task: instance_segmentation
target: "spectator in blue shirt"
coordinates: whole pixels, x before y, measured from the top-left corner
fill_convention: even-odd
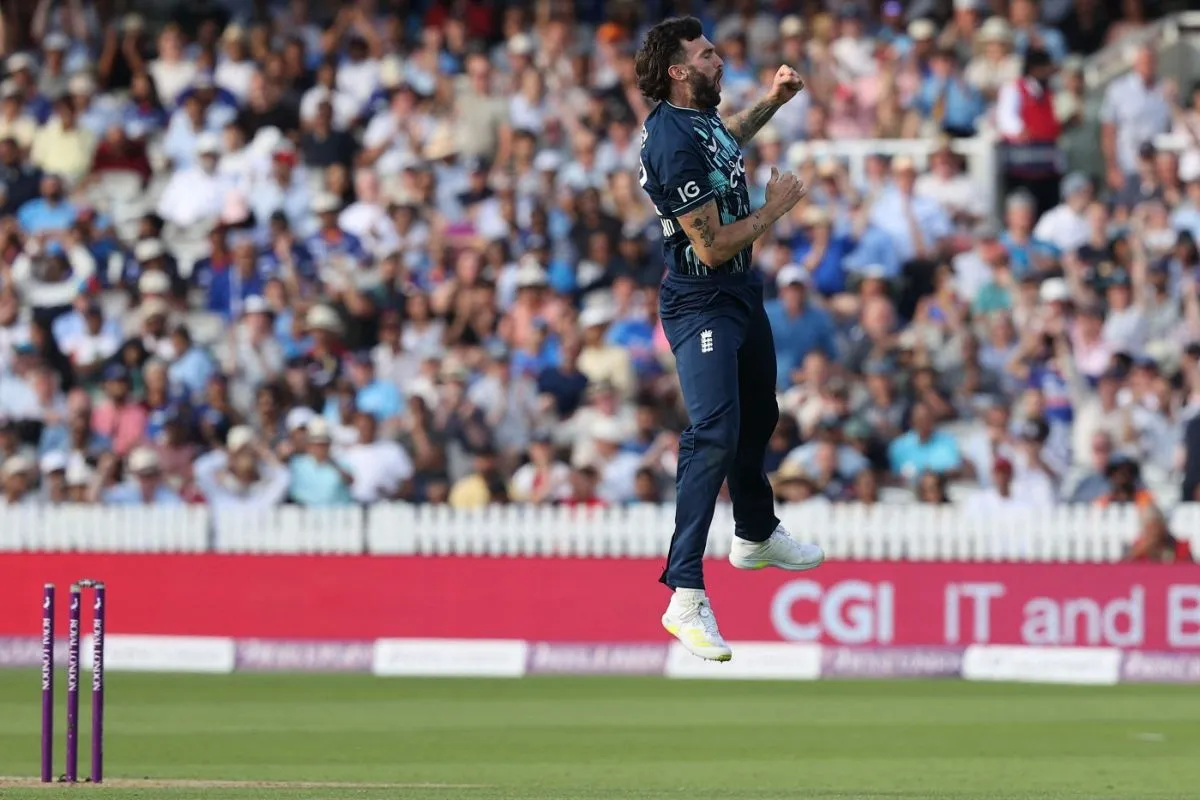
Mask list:
[[[220,314],[230,321],[240,316],[241,305],[248,297],[265,295],[265,276],[261,270],[256,245],[251,237],[244,236],[237,239],[232,245],[232,265],[224,267],[214,264],[208,278],[208,293],[206,307],[209,311]]]
[[[893,184],[882,191],[871,207],[870,223],[888,235],[898,259],[903,263],[915,259],[929,259],[935,257],[941,244],[953,231],[951,219],[938,201],[932,198],[915,194],[916,167],[911,158],[899,156],[892,160]]]
[[[72,77],[68,84],[68,93],[76,111],[79,127],[91,133],[97,141],[102,140],[110,126],[120,121],[120,110],[113,98],[107,95],[97,98],[95,81],[88,74],[80,74]]]
[[[582,345],[577,337],[565,339],[562,345],[562,358],[560,364],[545,366],[537,376],[537,390],[539,395],[552,397],[559,418],[565,419],[571,416],[580,406],[588,387],[588,378],[577,368]]]
[[[267,234],[273,215],[281,212],[284,216],[290,229],[302,229],[308,219],[311,204],[311,200],[306,181],[295,170],[297,159],[295,152],[288,150],[281,150],[273,154],[270,179],[256,184],[250,199],[250,203],[260,234]]]
[[[171,342],[177,356],[168,369],[168,375],[172,389],[191,400],[199,400],[216,370],[216,365],[207,350],[194,344],[187,326],[181,325],[172,332]]]
[[[18,223],[25,232],[32,235],[45,234],[56,236],[66,232],[74,222],[78,214],[77,208],[66,199],[62,181],[57,175],[44,175],[41,180],[40,192],[41,196],[26,203],[20,208],[17,215]]]
[[[1037,216],[1035,199],[1032,194],[1022,189],[1011,194],[1006,201],[1005,218],[1006,227],[999,239],[1009,255],[1009,264],[1014,276],[1019,279],[1029,274],[1036,274],[1052,267],[1057,251],[1052,245],[1034,238],[1033,231]]]
[[[857,239],[855,249],[846,256],[843,262],[844,271],[860,276],[867,274],[880,274],[883,279],[891,281],[897,278],[900,272],[901,262],[895,249],[886,233],[868,222]]]
[[[814,287],[819,294],[828,297],[843,293],[846,289],[846,274],[844,263],[845,257],[855,249],[855,242],[851,237],[834,233],[832,227],[833,222],[827,210],[817,206],[809,206],[804,212],[803,220],[804,228],[792,241],[792,259],[809,271]]]
[[[889,461],[894,472],[910,480],[915,480],[917,476],[924,472],[943,474],[954,473],[961,468],[962,462],[958,444],[953,435],[934,429],[934,411],[925,402],[918,402],[913,406],[911,414],[911,430],[894,440],[888,448]]]
[[[143,135],[156,134],[165,129],[168,121],[168,115],[159,100],[155,87],[146,73],[140,72],[134,75],[131,81],[130,94],[119,108],[120,118],[131,138],[136,138],[135,133]]]
[[[315,197],[312,203],[312,209],[318,220],[317,232],[306,240],[306,247],[319,272],[327,269],[352,271],[368,262],[369,256],[359,238],[341,229],[338,222],[338,215],[342,207],[341,199],[331,193],[323,192]]]
[[[42,174],[36,166],[27,163],[23,158],[16,140],[10,134],[0,139],[0,184],[5,189],[0,195],[0,216],[14,215],[24,204],[38,196]]]
[[[957,56],[951,48],[937,51],[931,62],[931,74],[924,79],[914,101],[915,108],[923,118],[937,125],[939,129],[952,136],[965,137],[973,136],[976,131],[976,120],[986,111],[983,96],[963,78],[957,67]]]
[[[766,303],[765,308],[772,330],[776,349],[778,384],[781,389],[789,388],[793,381],[793,371],[802,365],[805,357],[810,351],[819,350],[832,360],[836,355],[834,323],[827,313],[809,302],[808,297],[810,279],[806,271],[797,265],[789,264],[780,269],[777,278],[779,297]]]
[[[314,417],[307,423],[307,451],[293,457],[288,465],[291,476],[291,498],[302,506],[318,507],[350,504],[352,500],[349,489],[353,481],[352,475],[331,457],[331,439],[328,422],[323,417]]]
[[[349,360],[348,376],[355,390],[354,405],[357,410],[369,413],[380,423],[386,422],[400,415],[404,407],[404,400],[397,386],[392,382],[378,378],[375,372],[374,364],[370,351],[362,351],[352,356]]]
[[[1012,0],[1009,7],[1009,13],[1013,34],[1013,44],[1015,52],[1022,56],[1032,47],[1043,49],[1050,55],[1055,64],[1061,63],[1067,54],[1066,40],[1059,30],[1039,24],[1040,6],[1033,0]]]

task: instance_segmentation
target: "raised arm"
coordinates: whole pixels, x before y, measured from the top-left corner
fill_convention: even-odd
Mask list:
[[[757,239],[776,221],[791,210],[808,191],[794,174],[773,169],[766,189],[767,197],[764,206],[743,219],[722,225],[716,200],[711,200],[677,217],[679,223],[688,238],[697,257],[705,264],[711,267],[718,266],[734,258],[739,252]]]
[[[745,146],[773,116],[779,108],[804,88],[804,82],[796,71],[789,66],[785,65],[780,67],[775,76],[772,87],[765,97],[748,108],[724,120],[725,126],[741,146]]]

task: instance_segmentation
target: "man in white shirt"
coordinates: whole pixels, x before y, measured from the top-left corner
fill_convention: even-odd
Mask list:
[[[983,518],[1005,512],[1048,507],[1054,504],[1053,486],[1043,472],[1026,472],[1019,480],[1014,477],[1014,465],[1006,459],[998,458],[993,462],[992,485],[970,496],[964,505],[967,516],[974,518]]]
[[[920,176],[916,181],[915,194],[936,200],[953,220],[963,222],[973,222],[985,216],[985,200],[974,181],[959,168],[959,157],[951,150],[949,138],[942,138],[938,149],[931,154],[930,161],[931,171]]]
[[[1157,56],[1152,46],[1141,46],[1132,55],[1132,71],[1110,83],[1106,90],[1100,113],[1101,129],[1101,146],[1106,166],[1106,176],[1109,187],[1118,191],[1123,188],[1128,177],[1137,173],[1138,152],[1141,146],[1171,129],[1173,111],[1157,73]]]
[[[1073,172],[1064,179],[1061,187],[1062,203],[1043,214],[1034,229],[1033,234],[1034,239],[1054,245],[1061,253],[1072,253],[1088,241],[1090,228],[1086,212],[1093,198],[1093,192],[1090,180],[1086,175],[1080,172]]]
[[[233,24],[227,27],[222,37],[224,51],[213,76],[216,85],[232,94],[240,103],[245,100],[249,90],[251,79],[257,69],[257,63],[248,57],[244,31],[239,25]]]
[[[210,506],[217,508],[269,509],[280,505],[289,491],[290,472],[271,452],[269,448],[257,441],[254,433],[248,426],[236,426],[227,433],[226,451],[216,451],[195,461],[193,467],[195,482]]]
[[[546,504],[563,500],[569,497],[571,488],[570,483],[571,471],[568,465],[556,459],[552,438],[547,434],[536,434],[530,443],[528,450],[529,462],[517,469],[513,476],[510,486],[510,496],[513,501],[537,504]]]
[[[415,470],[409,455],[397,441],[377,439],[377,422],[371,413],[358,410],[353,418],[358,437],[357,442],[342,449],[338,454],[338,460],[353,477],[351,495],[357,503],[370,503],[398,499],[406,495]]]
[[[119,349],[122,343],[118,325],[106,324],[100,304],[93,298],[89,298],[83,309],[83,329],[67,337],[61,344],[64,354],[68,356],[78,377],[90,377]]]
[[[167,222],[183,227],[189,227],[205,220],[214,220],[219,217],[225,197],[224,185],[216,170],[221,143],[215,134],[205,133],[197,137],[197,165],[174,173],[164,190],[157,207],[158,214]]]
[[[381,200],[378,174],[372,169],[360,169],[355,172],[354,180],[356,200],[339,213],[338,223],[341,229],[358,237],[366,249],[378,259],[398,249],[399,239],[394,225]]]

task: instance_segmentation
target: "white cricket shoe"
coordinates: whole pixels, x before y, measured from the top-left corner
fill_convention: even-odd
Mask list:
[[[796,541],[782,525],[778,525],[769,538],[761,543],[734,537],[729,558],[731,564],[738,569],[754,570],[772,566],[791,571],[803,571],[816,568],[823,563],[825,555],[821,547]]]
[[[703,659],[722,662],[731,660],[731,650],[722,637],[708,599],[703,590],[693,589],[676,589],[662,620],[663,627],[679,640],[688,651]]]

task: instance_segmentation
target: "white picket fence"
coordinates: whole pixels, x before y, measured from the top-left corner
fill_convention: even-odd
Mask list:
[[[673,525],[674,506],[640,506],[601,510],[502,505],[468,513],[439,506],[387,505],[317,509],[283,507],[264,512],[224,511],[214,513],[205,507],[0,507],[0,551],[51,552],[71,551],[188,553],[454,555],[581,557],[659,557],[665,555]],[[1135,510],[1066,506],[1024,514],[971,517],[955,506],[876,506],[807,504],[782,507],[780,515],[785,525],[803,539],[819,543],[835,559],[904,560],[1100,562],[1117,560],[1136,534],[1138,522]],[[1179,505],[1172,514],[1172,530],[1200,552],[1200,504]],[[710,533],[707,555],[720,558],[728,553],[733,527],[731,507],[720,505]]]

